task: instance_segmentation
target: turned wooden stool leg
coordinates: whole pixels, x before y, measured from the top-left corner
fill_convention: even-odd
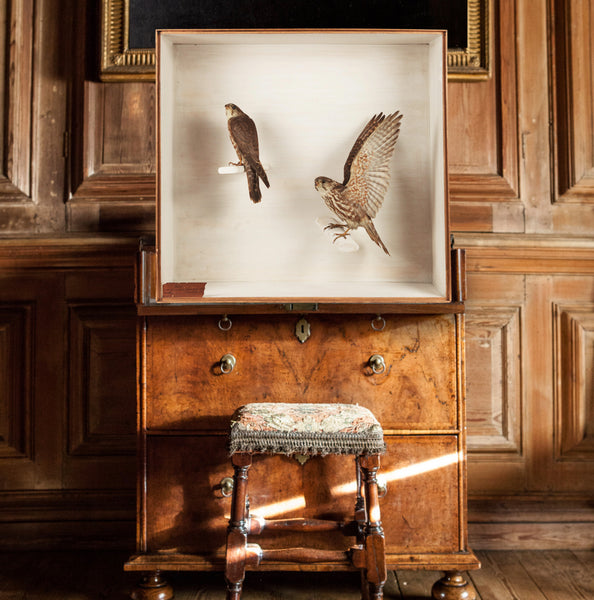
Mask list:
[[[132,600],[169,600],[173,598],[174,594],[170,585],[161,576],[160,571],[155,571],[155,572],[145,575],[142,580],[130,595]]]
[[[234,483],[231,510],[227,536],[226,559],[225,577],[227,585],[227,600],[240,600],[245,572],[245,567],[247,551],[247,536],[248,532],[246,519],[247,515],[246,503],[247,495],[248,471],[252,462],[252,456],[248,453],[237,453],[232,456],[232,462],[234,469]]]
[[[442,578],[435,583],[432,588],[432,598],[435,600],[476,600],[476,595],[473,589],[468,582],[459,571],[447,571]]]
[[[365,551],[366,557],[366,579],[368,587],[370,600],[383,600],[383,588],[387,578],[387,572],[385,562],[385,547],[384,534],[382,529],[378,496],[377,475],[380,462],[379,455],[366,455],[359,457],[359,463],[361,467],[364,484],[366,513]]]
[[[357,544],[364,545],[365,540],[366,520],[367,522],[365,507],[365,502],[363,492],[363,484],[361,471],[361,467],[359,461],[359,457],[355,457],[356,473],[356,480],[357,490],[354,514],[354,518],[356,525],[356,538]]]

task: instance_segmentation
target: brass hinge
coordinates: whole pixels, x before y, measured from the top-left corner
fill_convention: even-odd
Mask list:
[[[318,303],[289,303],[283,305],[285,310],[291,312],[314,312],[318,310]]]

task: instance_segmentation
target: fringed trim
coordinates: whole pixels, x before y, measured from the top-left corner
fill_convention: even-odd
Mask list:
[[[264,432],[238,431],[233,427],[229,443],[229,454],[231,455],[237,452],[267,453],[291,455],[296,454],[313,455],[344,454],[362,455],[367,454],[384,454],[386,449],[381,428],[375,432],[368,432],[364,435],[348,433],[328,433],[278,432],[270,431]]]

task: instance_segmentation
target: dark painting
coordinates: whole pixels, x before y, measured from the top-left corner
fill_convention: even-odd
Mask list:
[[[453,49],[462,49],[467,47],[467,0],[293,0],[289,2],[271,2],[267,0],[129,0],[129,49],[155,48],[155,29],[193,29],[282,28],[331,28],[446,29],[448,33],[448,48]]]

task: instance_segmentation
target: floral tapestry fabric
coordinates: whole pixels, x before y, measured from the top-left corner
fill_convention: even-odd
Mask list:
[[[234,414],[231,420],[230,452],[259,452],[293,454],[362,454],[383,453],[385,448],[381,426],[370,410],[358,405],[342,404],[252,403],[240,407]]]

